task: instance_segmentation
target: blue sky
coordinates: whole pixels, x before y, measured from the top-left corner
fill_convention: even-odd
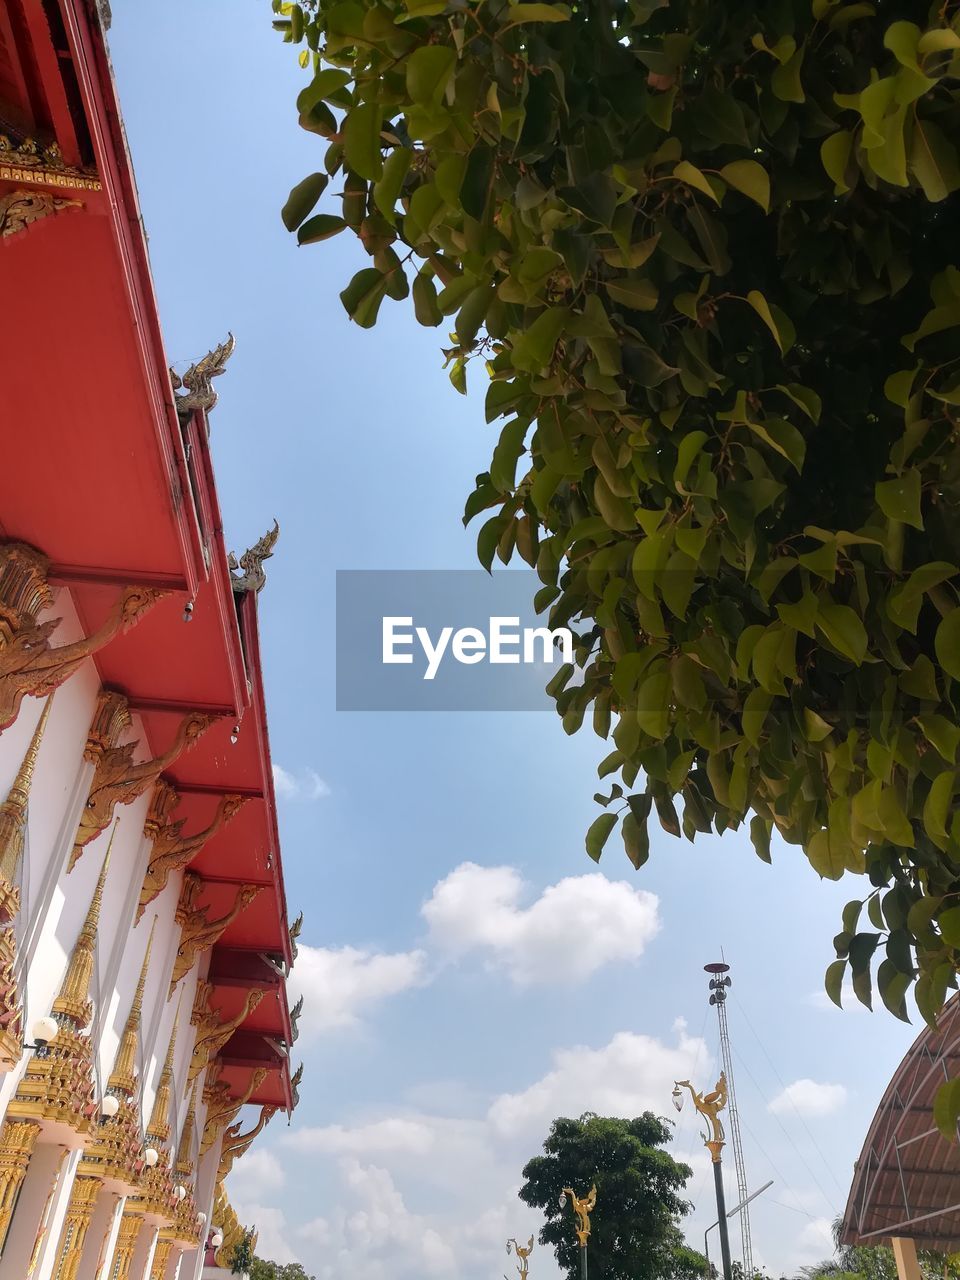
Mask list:
[[[464,497],[489,460],[495,429],[484,424],[482,392],[459,398],[441,370],[442,331],[420,329],[408,304],[386,304],[375,331],[350,325],[336,295],[367,258],[346,236],[300,250],[278,217],[290,186],[322,165],[322,141],[298,130],[293,100],[305,74],[270,28],[269,0],[115,0],[111,50],[139,186],[168,356],[181,369],[233,330],[238,344],[210,423],[228,544],[241,552],[279,518],[282,534],[261,600],[261,630],[290,905],[307,913],[296,980],[307,996],[299,1044],[307,1070],[292,1128],[277,1117],[231,1178],[240,1215],[260,1222],[262,1254],[301,1260],[312,1274],[356,1280],[497,1280],[514,1270],[502,1252],[507,1235],[528,1236],[537,1223],[515,1197],[523,1162],[537,1151],[555,1114],[666,1112],[677,1073],[711,1086],[718,1070],[715,1015],[707,1012],[703,964],[724,952],[736,979],[730,1010],[749,1185],[776,1182],[753,1206],[755,1253],[776,1274],[828,1254],[826,1223],[841,1207],[864,1132],[886,1081],[915,1033],[885,1013],[837,1012],[818,995],[844,900],[867,892],[863,881],[822,884],[795,849],[776,847],[774,867],[761,865],[739,833],[688,845],[658,833],[650,863],[638,876],[612,842],[598,872],[582,850],[603,744],[586,732],[568,739],[551,713],[336,713],[334,705],[334,582],[337,569],[473,568],[473,534],[459,523]],[[692,1117],[680,1116],[673,1153],[693,1160],[691,1242],[714,1220],[709,1172]],[[551,1259],[537,1251],[530,1262],[534,1280],[556,1275]]]

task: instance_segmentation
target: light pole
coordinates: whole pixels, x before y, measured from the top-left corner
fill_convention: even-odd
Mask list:
[[[519,1280],[527,1280],[529,1268],[529,1256],[534,1246],[534,1237],[530,1236],[527,1246],[521,1246],[515,1238],[508,1239],[506,1243],[506,1250],[509,1257],[512,1248],[518,1260],[517,1268]]]
[[[591,1229],[589,1214],[595,1209],[597,1194],[595,1183],[586,1197],[579,1199],[571,1187],[566,1187],[562,1190],[559,1201],[561,1207],[565,1206],[566,1200],[570,1198],[574,1211],[577,1216],[579,1224],[576,1230],[581,1252],[581,1274],[582,1280],[588,1280],[587,1255],[587,1244]]]
[[[770,1180],[742,1201],[726,1214],[727,1219],[732,1218],[742,1211],[744,1207],[773,1185],[773,1180]],[[715,1222],[706,1229],[704,1236],[704,1255],[709,1263],[708,1235],[709,1231],[719,1226],[719,1222]],[[746,1277],[745,1280],[752,1280],[752,1277]]]
[[[732,1271],[722,1175],[721,1154],[725,1139],[719,1113],[726,1105],[727,1093],[725,1076],[722,1072],[714,1090],[704,1095],[696,1091],[688,1080],[676,1081],[672,1096],[675,1108],[680,1111],[683,1104],[682,1087],[688,1088],[696,1110],[707,1121],[708,1131],[700,1134],[710,1154],[713,1166],[718,1216],[718,1224],[724,1280],[732,1280]]]

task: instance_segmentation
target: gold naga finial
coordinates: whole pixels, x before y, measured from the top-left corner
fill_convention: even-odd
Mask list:
[[[597,1190],[594,1184],[587,1196],[579,1199],[571,1187],[562,1188],[562,1198],[569,1197],[578,1220],[579,1225],[576,1232],[581,1248],[585,1248],[591,1231],[590,1214],[595,1208],[597,1197]]]
[[[233,334],[228,332],[227,340],[212,349],[198,361],[189,367],[182,377],[177,375],[173,369],[169,370],[174,392],[184,392],[175,396],[175,403],[178,414],[187,416],[197,408],[209,413],[216,405],[218,396],[212,385],[212,378],[223,375],[227,363],[235,348],[236,342]]]
[[[118,1050],[113,1070],[108,1080],[108,1088],[132,1096],[136,1085],[136,1062],[144,994],[157,919],[155,914],[151,927],[138,981],[133,1000]]]
[[[169,1115],[173,1077],[173,1070],[183,993],[181,989],[172,1026],[167,1052],[161,1073],[147,1131],[148,1137],[164,1142],[170,1137]]]
[[[232,1019],[223,1020],[219,1011],[211,1009],[198,1021],[197,1032],[187,1076],[188,1083],[192,1083],[217,1055],[228,1040],[263,999],[264,993],[260,988],[247,991],[243,1006]]]
[[[53,1004],[53,1012],[71,1019],[79,1030],[89,1023],[92,1012],[89,994],[94,965],[95,949],[105,883],[110,863],[112,849],[119,822],[118,818],[114,823],[89,909],[74,948],[70,963],[59,994]]]
[[[527,1280],[529,1265],[529,1256],[533,1250],[534,1244],[534,1238],[532,1234],[526,1246],[521,1246],[515,1238],[508,1239],[506,1243],[507,1256],[511,1254],[511,1246],[518,1260],[517,1269],[520,1280]]]
[[[673,1093],[674,1104],[679,1111],[682,1101],[682,1087],[688,1089],[697,1112],[703,1116],[709,1127],[709,1132],[700,1132],[704,1142],[715,1164],[721,1160],[721,1151],[725,1141],[724,1131],[718,1113],[725,1108],[727,1101],[727,1085],[725,1073],[721,1073],[714,1090],[704,1094],[696,1091],[688,1080],[676,1081]]]
[[[8,898],[12,893],[17,896],[8,915],[13,916],[19,908],[19,894],[16,883],[24,847],[27,819],[27,810],[35,767],[41,743],[49,717],[53,699],[52,694],[46,701],[26,752],[5,800],[0,806],[0,899]],[[0,901],[1,910],[7,903]]]
[[[150,760],[135,762],[133,756],[137,742],[107,747],[99,755],[87,802],[81,814],[73,848],[68,863],[68,872],[72,871],[87,845],[99,835],[110,822],[117,804],[130,805],[156,783],[161,773],[180,757],[182,752],[191,748],[217,718],[206,713],[190,712],[181,720],[172,743],[166,751]]]
[[[232,587],[235,592],[261,591],[266,583],[266,574],[263,568],[263,562],[272,556],[279,537],[279,524],[274,518],[274,526],[237,559],[233,552],[229,553],[228,564],[232,574]]]

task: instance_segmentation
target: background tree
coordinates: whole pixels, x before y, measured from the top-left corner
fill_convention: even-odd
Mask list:
[[[303,245],[352,229],[371,257],[340,295],[352,319],[371,327],[385,298],[411,298],[419,322],[454,329],[445,354],[454,386],[465,391],[468,365],[487,369],[486,420],[501,424],[491,463],[466,502],[466,521],[485,513],[477,544],[482,564],[521,556],[542,578],[536,605],[578,632],[577,659],[548,685],[568,734],[588,719],[612,747],[599,769],[611,788],[585,842],[595,860],[616,827],[636,867],[647,859],[650,816],[675,837],[748,826],[759,857],[769,860],[772,831],[802,849],[820,876],[867,875],[870,886],[846,910],[826,988],[837,1002],[847,969],[858,997],[869,1005],[874,979],[886,1007],[904,1019],[909,986],[927,1020],[941,1008],[960,961],[960,814],[956,801],[960,739],[960,255],[956,234],[960,180],[960,11],[956,0],[592,0],[571,5],[493,0],[274,0],[275,23],[315,74],[296,100],[301,125],[325,141],[321,168],[292,189],[282,217]],[[332,177],[340,206],[309,216]]]
[[[591,1216],[592,1233],[589,1239],[589,1267],[593,1280],[673,1280],[707,1274],[706,1258],[685,1245],[678,1223],[691,1207],[681,1194],[692,1172],[687,1165],[674,1161],[664,1149],[672,1134],[666,1123],[648,1112],[631,1120],[584,1115],[578,1120],[558,1117],[543,1145],[544,1155],[532,1158],[524,1168],[520,1199],[543,1212],[547,1220],[539,1235],[541,1244],[550,1245],[569,1280],[580,1280],[580,1252],[575,1233],[575,1221],[569,1202],[562,1210],[558,1202],[565,1185],[583,1197],[595,1182],[598,1202]]]
[[[250,1280],[314,1280],[314,1276],[309,1276],[300,1263],[292,1263],[282,1264],[254,1257],[249,1268],[249,1274]]]

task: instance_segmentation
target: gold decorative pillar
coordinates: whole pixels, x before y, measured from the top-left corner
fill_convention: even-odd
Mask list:
[[[157,1244],[150,1273],[150,1280],[165,1280],[167,1266],[173,1246],[173,1240],[161,1238]]]
[[[236,795],[225,795],[220,798],[214,817],[206,828],[190,836],[181,834],[186,819],[172,819],[172,813],[179,803],[180,797],[173,784],[161,779],[154,792],[143,833],[153,842],[136,916],[139,921],[147,905],[163,891],[172,873],[185,867],[196,857],[210,839],[218,832],[239,812],[247,798]]]
[[[47,699],[30,743],[6,799],[0,806],[0,1073],[18,1064],[22,1055],[22,1015],[20,995],[16,981],[16,941],[14,924],[21,905],[18,882],[26,835],[28,806],[34,771],[53,697]]]
[[[0,1252],[6,1241],[17,1200],[40,1130],[39,1124],[7,1119],[0,1131]]]
[[[155,916],[149,935],[132,1003],[107,1087],[107,1093],[117,1100],[119,1107],[115,1115],[101,1121],[95,1130],[79,1166],[79,1173],[102,1180],[110,1178],[132,1190],[136,1185],[143,1166],[141,1124],[139,1106],[133,1102],[137,1084],[137,1063],[144,992],[151,956],[156,920]]]
[[[132,626],[153,606],[163,593],[149,588],[125,587],[101,627],[85,638],[53,649],[49,639],[62,619],[51,619],[39,624],[37,616],[53,607],[53,593],[48,583],[49,559],[36,549],[23,543],[9,542],[0,546],[0,731],[15,720],[23,697],[49,694],[74,673],[84,661],[120,633]]]
[[[132,1261],[138,1237],[144,1221],[141,1214],[125,1210],[122,1216],[109,1280],[129,1280]]]
[[[34,1242],[26,1274],[28,1278],[33,1275],[38,1263],[42,1247],[47,1236],[55,1197],[58,1189],[61,1170],[67,1154],[67,1148],[61,1148],[59,1156],[54,1168]]]
[[[98,1179],[77,1176],[74,1180],[58,1247],[56,1268],[53,1274],[53,1280],[75,1280],[101,1185]]]
[[[90,985],[95,961],[96,942],[105,884],[110,862],[113,840],[112,833],[87,914],[76,943],[59,994],[53,1003],[52,1012],[59,1026],[57,1038],[44,1049],[31,1055],[15,1096],[8,1106],[7,1117],[36,1121],[45,1118],[63,1123],[82,1136],[89,1133],[95,1106],[95,1090],[92,1051],[89,1036],[83,1033],[91,1021]]]
[[[113,815],[116,805],[133,803],[156,783],[161,773],[175,761],[183,751],[193,745],[217,717],[193,712],[184,717],[168,750],[151,760],[134,762],[133,756],[138,742],[115,745],[124,713],[129,726],[129,711],[120,695],[113,695],[110,724],[110,737],[98,740],[95,735],[96,719],[87,746],[87,757],[95,760],[95,771],[86,805],[82,813],[68,865],[68,871],[73,869],[87,845],[105,830]]]

